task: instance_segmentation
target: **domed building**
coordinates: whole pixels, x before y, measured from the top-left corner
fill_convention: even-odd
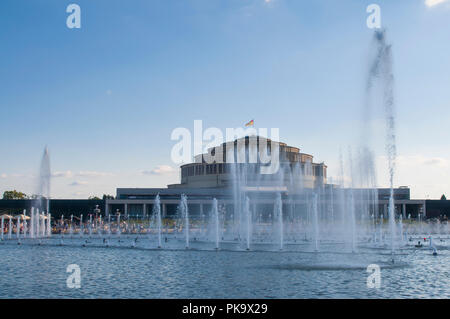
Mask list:
[[[126,215],[143,216],[150,216],[157,195],[159,195],[163,216],[176,216],[181,195],[186,194],[190,213],[194,216],[204,216],[210,211],[212,199],[217,199],[228,214],[234,214],[236,198],[250,197],[254,211],[262,212],[267,215],[273,212],[274,196],[280,193],[284,202],[304,210],[309,203],[307,198],[313,193],[321,194],[321,205],[328,207],[339,200],[332,191],[340,187],[327,183],[327,166],[323,163],[314,163],[312,154],[302,153],[299,148],[258,136],[246,136],[208,149],[206,153],[196,155],[193,162],[181,166],[180,183],[170,185],[166,188],[117,188],[116,198],[106,200],[105,209],[107,214],[115,214],[119,212]],[[426,216],[425,200],[411,200],[409,187],[394,188],[394,196],[397,213],[401,213],[404,217],[408,214]],[[377,194],[373,204],[375,213],[387,216],[387,211],[390,190],[385,188],[369,189],[365,188],[344,189],[340,190],[353,192],[356,204],[369,193]],[[273,174],[268,174],[264,168],[275,167]]]
[[[314,163],[312,154],[300,153],[300,149],[281,142],[274,142],[269,139],[258,136],[248,136],[229,142],[224,143],[219,146],[208,149],[207,153],[195,156],[195,162],[181,166],[181,184],[168,185],[169,188],[226,188],[232,186],[238,178],[249,187],[276,187],[281,190],[296,188],[315,188],[326,184],[326,178],[327,166],[323,163]],[[260,160],[265,157],[269,157],[273,151],[274,146],[278,148],[278,155],[271,159],[279,161],[279,167],[274,174],[262,174],[262,167],[275,164]]]

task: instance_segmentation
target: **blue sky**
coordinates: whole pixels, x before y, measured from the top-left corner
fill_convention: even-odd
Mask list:
[[[86,198],[90,195],[113,194],[116,187],[163,187],[178,180],[177,166],[171,162],[170,151],[175,142],[170,140],[171,131],[178,126],[193,129],[193,121],[200,118],[206,127],[239,127],[252,118],[257,127],[279,127],[281,139],[329,165],[329,176],[338,175],[338,151],[357,144],[360,133],[364,82],[373,30],[366,27],[366,7],[372,3],[380,4],[383,27],[387,28],[388,40],[393,44],[397,122],[398,166],[395,185],[410,185],[414,198],[437,198],[443,193],[450,195],[450,150],[449,146],[450,92],[450,1],[426,0],[372,1],[350,0],[341,1],[329,0],[302,1],[294,0],[138,0],[122,1],[2,0],[0,6],[0,135],[0,192],[14,188],[30,194],[35,191],[35,178],[44,146],[49,145],[54,176],[52,183],[52,197]],[[372,119],[377,130],[375,146],[380,187],[388,184],[382,143],[384,139],[382,112]],[[82,29],[67,29],[66,6],[76,2],[81,8]]]

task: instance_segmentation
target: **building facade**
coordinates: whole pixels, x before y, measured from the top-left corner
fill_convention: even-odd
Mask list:
[[[231,187],[237,178],[244,176],[248,186],[268,187],[273,186],[287,186],[282,183],[289,180],[289,187],[314,188],[326,184],[327,178],[327,166],[323,163],[314,163],[312,155],[300,152],[299,148],[290,146],[281,142],[275,142],[259,136],[249,136],[224,143],[219,146],[208,149],[207,153],[195,156],[194,163],[181,166],[181,179],[180,184],[167,185],[171,188],[224,188]],[[268,166],[261,158],[268,158],[273,151],[272,147],[278,148],[279,169],[276,174],[261,174],[261,167]]]
[[[202,216],[209,211],[213,198],[217,199],[229,214],[233,214],[236,186],[250,198],[253,206],[253,211],[273,213],[274,193],[281,193],[284,203],[289,203],[291,207],[308,205],[308,199],[306,194],[310,194],[314,190],[328,190],[328,194],[332,194],[332,190],[337,185],[327,184],[327,166],[323,163],[314,163],[312,155],[300,152],[300,148],[289,146],[285,143],[279,142],[273,143],[268,139],[257,136],[240,138],[209,149],[206,153],[195,156],[194,162],[181,166],[181,180],[179,184],[168,185],[168,188],[118,188],[116,198],[112,200],[107,200],[105,206],[107,214],[120,214],[140,216],[151,215],[156,196],[159,195],[163,216],[175,216],[182,193],[188,197],[189,212],[194,216]],[[405,218],[409,215],[413,217],[426,216],[426,200],[411,200],[409,187],[394,188],[394,196],[396,212]],[[272,147],[276,147],[279,153],[280,168],[276,174],[266,176],[260,173],[261,166],[266,165],[259,159],[262,152],[269,154],[273,151]],[[377,198],[376,205],[376,213],[387,217],[390,189],[376,189]],[[356,200],[364,201],[365,194],[373,190],[363,189],[352,189]],[[322,196],[320,201],[326,206],[336,200],[332,195]]]

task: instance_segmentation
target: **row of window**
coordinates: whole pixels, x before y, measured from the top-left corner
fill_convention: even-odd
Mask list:
[[[220,164],[216,164],[198,165],[186,167],[182,168],[182,177],[198,175],[222,174],[228,173],[230,170],[230,164],[226,164],[222,163]]]
[[[224,174],[230,173],[232,169],[232,165],[237,165],[235,164],[218,163],[220,164],[206,164],[194,165],[182,168],[181,173],[181,177],[205,175],[209,175]],[[307,165],[305,166],[302,165],[302,170],[303,174],[311,176],[320,176],[326,177],[326,170],[324,166],[316,166],[312,167]],[[255,174],[259,172],[259,164],[239,164],[242,165],[247,165],[246,173],[255,173]]]

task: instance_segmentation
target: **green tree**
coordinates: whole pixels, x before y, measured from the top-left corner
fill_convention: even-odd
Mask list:
[[[114,199],[114,196],[105,194],[103,194],[103,200],[110,199]]]
[[[27,195],[25,193],[17,191],[18,190],[14,190],[12,191],[5,191],[3,194],[3,198],[4,200],[8,200],[27,199]]]
[[[446,198],[445,194],[443,194],[440,199],[442,200],[446,200]]]
[[[100,198],[96,196],[91,196],[87,199],[92,200],[100,200]]]

